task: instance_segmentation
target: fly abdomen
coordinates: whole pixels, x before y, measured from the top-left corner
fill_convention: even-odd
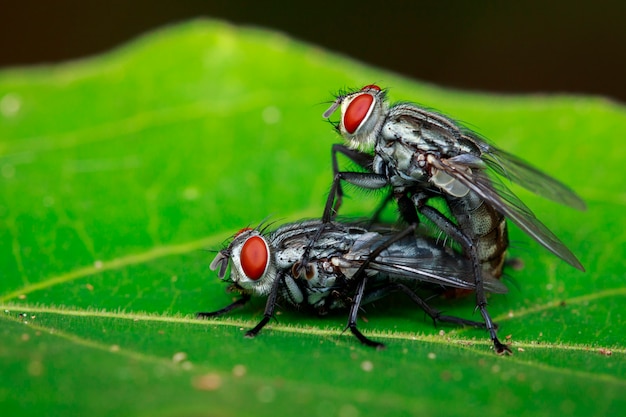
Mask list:
[[[479,259],[484,271],[497,278],[501,276],[508,244],[508,232],[505,218],[476,194],[470,191],[466,196],[458,198],[448,196],[449,206],[461,229],[473,242],[476,246]]]

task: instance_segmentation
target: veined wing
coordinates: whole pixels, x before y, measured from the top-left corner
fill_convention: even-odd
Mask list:
[[[451,157],[468,153],[478,157],[477,152],[481,153],[480,158],[491,170],[536,194],[562,204],[581,210],[586,210],[586,204],[574,191],[567,186],[519,158],[490,144],[474,132],[459,125],[454,121],[446,116],[433,111],[409,105],[404,105],[392,110],[390,114],[414,124],[428,127],[433,132],[429,140],[438,144],[440,152],[448,153]],[[425,131],[421,131],[422,140],[428,140],[429,136]],[[434,139],[439,137],[438,142]]]
[[[438,169],[443,171],[460,182],[478,195],[547,249],[579,270],[584,271],[584,267],[576,257],[544,224],[539,221],[531,210],[513,193],[503,183],[491,179],[483,169],[476,169],[479,164],[472,166],[469,162],[470,155],[462,155],[461,157],[444,160],[432,159],[431,163]],[[474,168],[468,172],[467,166]]]
[[[368,268],[381,272],[386,273],[393,277],[411,279],[451,287],[474,290],[475,288],[474,275],[469,261],[463,262],[466,264],[462,269],[456,268],[450,268],[451,264],[437,260],[433,263],[432,259],[391,259],[379,260],[377,259],[371,262]],[[502,282],[484,273],[484,287],[486,291],[494,293],[507,293],[508,289]]]
[[[470,261],[459,255],[450,254],[429,239],[410,236],[393,244],[374,259],[369,260],[367,270],[386,274],[394,278],[412,280],[450,287],[474,290],[475,286],[474,276]],[[374,250],[386,241],[391,236],[377,233],[369,233],[357,241],[351,251],[343,256],[339,262],[339,267],[357,270]],[[485,276],[485,289],[490,292],[499,293],[506,293],[508,290],[505,285],[493,277]]]
[[[504,177],[536,194],[547,198],[551,200],[574,208],[580,210],[586,210],[586,203],[570,188],[519,158],[509,153],[489,145],[485,144],[486,149],[481,157],[488,167],[498,174]]]

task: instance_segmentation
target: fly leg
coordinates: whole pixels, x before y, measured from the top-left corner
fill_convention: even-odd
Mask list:
[[[369,189],[378,189],[382,188],[388,184],[387,179],[381,175],[368,172],[348,172],[340,171],[337,156],[338,152],[342,154],[359,166],[365,169],[371,168],[374,159],[371,155],[351,149],[344,145],[338,144],[334,144],[331,149],[333,172],[333,181],[325,205],[322,217],[322,224],[307,245],[302,256],[299,268],[299,272],[304,273],[309,261],[310,252],[315,242],[319,239],[329,223],[334,219],[342,203],[343,197],[343,190],[341,186],[341,180],[346,181],[358,186]]]
[[[411,200],[406,193],[402,193],[394,195],[397,201],[398,207],[399,212],[402,219],[409,224],[417,226],[420,221],[416,211],[415,204]]]
[[[357,318],[361,302],[363,298],[365,286],[367,281],[367,276],[364,275],[357,287],[355,296],[352,303],[350,311],[349,320],[347,326],[351,332],[362,344],[378,349],[382,349],[386,348],[384,344],[370,339],[363,335],[357,327]]]
[[[339,181],[343,179],[356,185],[360,185],[366,188],[372,188],[372,186],[362,185],[351,181],[352,174],[363,174],[366,176],[358,175],[355,178],[358,183],[364,179],[369,182],[373,180],[367,180],[370,174],[379,177],[377,174],[371,174],[359,172],[344,172],[340,171],[337,156],[338,153],[342,154],[357,165],[371,172],[371,168],[373,164],[373,156],[369,154],[355,150],[341,144],[333,144],[331,150],[331,156],[334,180],[333,183],[337,182],[335,191],[334,202],[326,203],[325,212],[330,208],[329,216],[335,217],[342,203],[343,197],[343,190]],[[374,179],[376,189],[383,188]],[[385,178],[385,186],[387,182]]]
[[[363,344],[378,349],[382,349],[386,346],[382,343],[371,340],[362,334],[357,327],[357,319],[360,306],[363,300],[367,279],[366,270],[372,260],[373,260],[385,250],[394,243],[415,232],[415,225],[411,225],[401,232],[395,235],[386,241],[374,250],[361,265],[354,275],[353,279],[359,280],[350,310],[349,319],[347,326],[355,337]]]
[[[279,274],[274,281],[270,290],[266,304],[264,312],[264,316],[258,324],[254,328],[249,330],[245,333],[245,337],[252,338],[256,336],[261,330],[270,320],[273,316],[278,296],[278,291],[280,286],[284,284],[284,279],[282,275],[283,274]]]
[[[342,178],[340,173],[336,173],[333,179],[326,203],[324,209],[322,217],[322,223],[313,235],[304,249],[304,251],[298,266],[296,268],[296,272],[301,275],[306,276],[306,272],[309,262],[310,253],[313,247],[331,222],[335,215],[334,207],[336,199],[340,205],[342,193],[340,182]]]
[[[495,350],[496,354],[510,354],[512,353],[509,347],[499,341],[496,332],[496,327],[491,318],[486,308],[487,304],[482,275],[482,268],[480,264],[476,247],[468,236],[440,212],[432,207],[423,204],[424,199],[419,201],[419,196],[413,196],[418,198],[416,202],[419,211],[427,218],[437,225],[441,230],[460,244],[464,252],[469,258],[472,264],[473,272],[475,278],[476,298],[476,304],[484,320]]]
[[[244,293],[241,298],[237,300],[225,307],[219,310],[211,312],[200,312],[196,313],[196,318],[201,319],[215,317],[225,314],[236,308],[244,306],[251,298],[249,294]]]
[[[389,184],[385,176],[371,172],[371,168],[373,163],[373,156],[347,147],[347,146],[339,144],[334,144],[331,150],[333,174],[333,182],[325,206],[322,218],[323,223],[329,223],[337,214],[343,200],[343,190],[341,186],[341,180],[345,181],[366,189],[379,189]],[[357,165],[369,171],[370,172],[362,172],[340,171],[337,156],[340,152]]]
[[[411,300],[422,308],[431,318],[435,325],[439,322],[443,322],[455,324],[463,326],[468,326],[480,328],[485,328],[486,324],[454,316],[442,315],[441,312],[429,306],[426,302],[407,286],[399,283],[395,283],[399,290],[406,294]]]
[[[485,328],[485,324],[480,322],[469,320],[454,316],[442,315],[440,311],[429,306],[425,300],[423,299],[407,286],[401,283],[389,283],[389,284],[366,294],[366,300],[373,299],[379,299],[384,297],[395,291],[401,291],[406,295],[416,304],[432,319],[435,326],[436,326],[438,322],[443,322],[455,324],[463,326],[470,326],[480,328]]]

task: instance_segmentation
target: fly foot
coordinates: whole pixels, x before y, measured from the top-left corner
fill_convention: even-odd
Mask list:
[[[493,341],[495,353],[499,355],[513,355],[512,351],[508,345],[502,344],[496,337]]]

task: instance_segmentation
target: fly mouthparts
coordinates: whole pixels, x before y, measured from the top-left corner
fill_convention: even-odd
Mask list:
[[[213,271],[217,270],[219,267],[218,276],[221,279],[225,277],[226,271],[228,265],[229,255],[224,253],[224,251],[220,251],[210,265],[210,269]]]
[[[334,101],[332,105],[323,113],[323,117],[325,118],[329,118],[335,111],[339,106],[342,100],[342,98],[338,98],[338,99]]]

